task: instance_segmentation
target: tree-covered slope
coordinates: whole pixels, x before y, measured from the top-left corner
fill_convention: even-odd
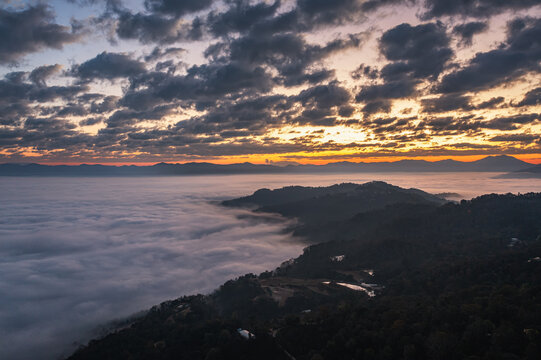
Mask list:
[[[290,215],[304,219],[297,230],[303,237],[322,236],[326,241],[308,247],[301,256],[259,276],[249,275],[225,283],[211,295],[186,297],[161,304],[128,327],[93,342],[73,355],[71,359],[411,359],[541,359],[541,194],[508,195],[487,195],[468,201],[439,205],[434,202],[397,202],[351,216],[347,211],[333,220],[322,223],[317,216],[301,216],[293,211]],[[341,196],[357,189],[295,200],[321,199],[323,204],[329,204],[327,197]],[[245,328],[256,336],[246,340],[236,331]],[[282,201],[289,203],[287,195],[271,206],[280,206]],[[317,211],[326,212],[322,204]]]
[[[278,213],[284,216],[299,218],[303,223],[308,224],[332,221],[348,218],[357,214],[384,208],[390,205],[405,203],[412,204],[424,204],[439,205],[445,203],[443,199],[417,189],[405,189],[382,182],[375,181],[359,185],[348,183],[326,187],[289,187],[273,190],[264,189],[256,191],[254,195],[222,202],[226,206],[257,206],[257,211]]]

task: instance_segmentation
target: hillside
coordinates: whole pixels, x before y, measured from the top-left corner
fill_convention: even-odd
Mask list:
[[[263,189],[256,191],[253,195],[222,202],[226,206],[255,206],[257,212],[264,212],[277,213],[284,216],[298,218],[301,222],[302,227],[310,226],[325,227],[327,223],[343,219],[347,219],[355,215],[384,208],[396,204],[412,204],[441,205],[448,201],[417,189],[406,189],[391,185],[384,182],[376,181],[360,185],[348,183],[326,187],[289,187],[273,190]]]
[[[325,241],[306,248],[301,256],[259,276],[250,274],[227,282],[211,295],[186,297],[160,304],[129,326],[91,343],[74,354],[71,359],[344,359],[539,359],[541,351],[541,194],[507,195],[487,195],[468,201],[440,204],[426,193],[398,188],[382,183],[369,183],[364,185],[344,184],[328,188],[308,188],[292,187],[276,190],[274,201],[267,190],[256,192],[252,196],[227,202],[227,206],[254,204],[262,211],[275,211],[285,206],[291,216],[303,219],[298,225],[303,237],[324,234]],[[375,200],[386,191],[399,196],[417,194],[422,201],[398,201],[363,211],[350,216],[349,209],[325,224],[320,221],[328,211],[324,205],[318,206],[306,216],[306,208],[290,205],[304,201],[330,203],[328,198],[349,199],[345,194],[371,190]],[[246,340],[236,331],[240,328],[249,330],[256,337]],[[294,199],[285,195],[299,194]]]

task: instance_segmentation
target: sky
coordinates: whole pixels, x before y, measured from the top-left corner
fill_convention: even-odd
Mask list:
[[[408,158],[434,160],[448,158],[470,161],[489,155],[507,154],[534,163],[541,163],[541,0],[204,0],[70,0],[40,1],[0,0],[0,162],[148,164],[159,162],[208,161],[218,163],[324,163],[338,161],[390,161]]]

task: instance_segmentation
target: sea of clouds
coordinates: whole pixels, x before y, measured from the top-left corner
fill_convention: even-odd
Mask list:
[[[434,193],[450,191],[459,193],[466,198],[490,192],[518,192],[541,191],[541,179],[495,179],[491,173],[425,174],[388,174],[259,175],[133,178],[20,178],[0,177],[0,360],[57,359],[70,354],[79,345],[98,335],[111,321],[124,318],[166,300],[193,293],[209,293],[227,280],[249,272],[258,273],[275,268],[283,261],[300,254],[305,244],[292,238],[284,231],[290,223],[277,217],[257,216],[247,210],[223,208],[217,204],[220,200],[249,194],[261,187],[275,188],[288,185],[328,185],[347,181],[361,183],[373,180],[381,180],[405,187],[416,187]]]
[[[292,241],[285,231],[285,220],[251,217],[247,211],[223,208],[212,202],[233,194],[241,194],[241,189],[234,190],[225,183],[202,183],[200,178],[100,178],[1,178],[0,214],[0,359],[54,359],[70,353],[78,344],[97,334],[99,326],[142,310],[166,300],[188,294],[210,292],[226,280],[250,272],[256,273],[275,268],[283,261],[299,254],[303,245]]]

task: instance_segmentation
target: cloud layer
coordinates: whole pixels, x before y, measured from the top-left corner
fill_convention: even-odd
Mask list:
[[[54,359],[75,349],[72,343],[85,341],[109,321],[127,316],[165,300],[188,294],[209,292],[228,279],[249,272],[257,273],[274,268],[283,261],[300,253],[303,245],[290,242],[288,235],[283,233],[284,221],[257,219],[242,211],[222,209],[208,202],[221,198],[226,193],[232,196],[241,194],[240,184],[220,189],[215,182],[203,179],[42,179],[37,187],[35,179],[4,179],[2,184],[0,219],[0,291],[3,295],[0,301],[0,357],[4,359]]]

